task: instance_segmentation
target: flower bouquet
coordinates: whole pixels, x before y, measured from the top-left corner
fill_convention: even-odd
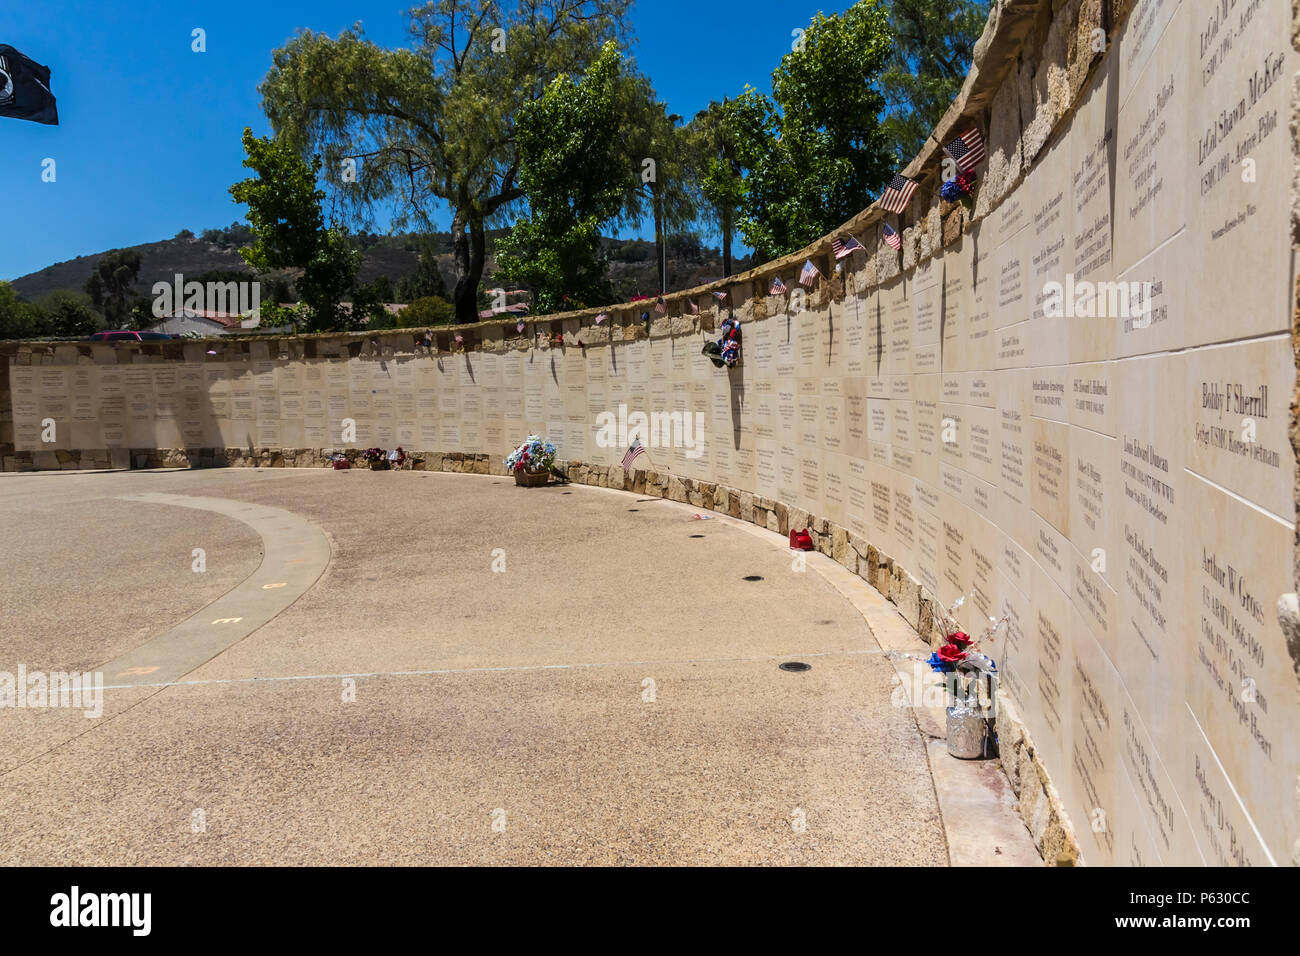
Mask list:
[[[975,183],[974,177],[960,174],[953,179],[944,182],[941,188],[941,198],[949,202],[955,203],[959,202],[968,209],[973,209],[972,193]]]
[[[554,463],[556,454],[556,445],[536,435],[530,435],[520,446],[505,459],[505,465],[515,476],[516,484],[527,486],[545,485],[549,480],[550,470]]]
[[[740,358],[740,322],[730,318],[723,321],[720,328],[721,337],[716,343],[710,342],[703,347],[702,351],[717,368],[732,368],[737,364]]]
[[[954,628],[947,635],[946,643],[930,655],[928,662],[933,670],[944,675],[947,704],[947,742],[949,754],[967,760],[991,755],[993,737],[988,722],[995,714],[998,673],[995,662],[979,649],[979,643],[965,632]],[[992,618],[980,640],[991,640],[1009,617],[1006,613],[999,619]],[[963,596],[949,610],[949,617],[965,601]]]
[[[363,452],[361,457],[363,461],[367,463],[372,470],[385,470],[390,467],[390,463],[386,455],[385,450],[377,447],[367,449]]]

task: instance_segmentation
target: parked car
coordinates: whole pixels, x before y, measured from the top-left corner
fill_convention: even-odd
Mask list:
[[[135,341],[140,342],[170,340],[178,338],[178,336],[166,333],[147,331],[119,330],[108,330],[98,332],[86,337],[84,341],[117,342]]]

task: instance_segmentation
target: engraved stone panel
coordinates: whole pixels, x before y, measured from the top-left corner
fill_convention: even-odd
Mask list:
[[[971,249],[968,262],[969,311],[965,327],[966,331],[964,368],[993,370],[995,353],[993,331],[995,324],[994,314],[1000,285],[992,243],[985,236],[986,230],[981,223],[974,223],[961,241],[963,249],[969,243]]]
[[[1116,82],[1116,56],[1105,60],[1083,95],[1083,101],[1072,122],[1069,139],[1073,223],[1068,246],[1073,260],[1072,272],[1076,288],[1083,282],[1095,283],[1112,279],[1115,274],[1112,241],[1111,193],[1113,184],[1111,175],[1112,159],[1116,150],[1116,130],[1110,100]],[[1074,310],[1068,324],[1070,362],[1090,362],[1112,358],[1115,354],[1115,327],[1106,315],[1085,308]]]
[[[1288,437],[1289,402],[1296,374],[1288,336],[1261,339],[1247,343],[1196,349],[1186,352],[1187,377],[1184,394],[1190,431],[1186,467],[1261,506],[1285,521],[1294,521],[1293,466]]]
[[[1184,54],[1193,75],[1184,204],[1188,211],[1186,261],[1200,265],[1186,272],[1191,310],[1183,344],[1198,344],[1290,329],[1290,214],[1279,187],[1292,179],[1294,162],[1288,128],[1292,84],[1300,59],[1290,42],[1292,9],[1285,3],[1262,0],[1230,0],[1218,4],[1188,5],[1190,24]]]
[[[1025,232],[1028,243],[1031,365],[1059,365],[1069,362],[1071,320],[1068,309],[1052,308],[1051,283],[1064,284],[1075,269],[1069,238],[1073,233],[1074,222],[1072,204],[1069,142],[1060,141],[1039,156],[1022,191],[1026,191],[1031,204],[1029,225]]]
[[[1180,738],[1180,753],[1171,756],[1178,762],[1178,788],[1183,798],[1189,824],[1206,864],[1210,866],[1255,866],[1276,865],[1280,862],[1259,840],[1255,825],[1243,807],[1240,798],[1224,775],[1216,755],[1193,716],[1189,711],[1183,715],[1185,723]]]
[[[1294,585],[1286,561],[1279,561],[1294,538],[1294,528],[1239,501],[1190,474],[1180,485],[1187,497],[1183,512],[1197,517],[1185,527],[1185,591],[1190,629],[1177,651],[1187,658],[1187,703],[1235,788],[1254,812],[1254,821],[1275,857],[1284,860],[1300,834],[1294,771],[1300,764],[1300,739],[1294,731],[1300,723],[1294,668],[1276,618],[1275,599]]]
[[[884,373],[894,378],[910,374],[912,370],[912,342],[914,319],[912,303],[904,280],[900,278],[881,290],[881,298],[884,310],[883,321],[885,350]]]
[[[1070,526],[1070,470],[1069,426],[1038,419],[1032,419],[1032,440],[1031,503],[1035,512],[1061,533],[1068,533]]]
[[[961,371],[967,368],[969,346],[967,324],[971,308],[970,297],[971,257],[972,243],[964,236],[957,244],[945,251],[943,259],[942,308],[942,371]]]
[[[1123,395],[1125,414],[1118,439],[1119,479],[1116,495],[1119,555],[1109,559],[1117,567],[1116,587],[1119,603],[1119,626],[1115,666],[1126,688],[1143,688],[1132,700],[1156,748],[1175,747],[1173,715],[1181,704],[1189,660],[1187,656],[1183,562],[1191,557],[1183,538],[1192,514],[1184,505],[1183,457],[1186,446],[1182,402],[1170,401],[1167,383],[1182,381],[1184,373],[1181,356],[1164,356],[1117,362],[1116,395]]]
[[[1113,362],[1074,365],[1069,369],[1068,390],[1068,421],[1073,424],[1114,438],[1115,432],[1115,406],[1111,398],[1111,378]]]
[[[1070,761],[1066,777],[1069,809],[1076,824],[1076,833],[1083,842],[1082,850],[1091,865],[1114,865],[1116,849],[1115,821],[1117,817],[1115,789],[1124,772],[1119,767],[1115,704],[1119,697],[1119,680],[1109,659],[1078,619],[1077,607],[1072,632],[1070,671],[1074,705],[1070,719]]]
[[[1128,270],[1185,225],[1187,185],[1195,167],[1187,161],[1195,141],[1188,136],[1188,105],[1194,57],[1189,56],[1193,3],[1179,4],[1135,81],[1122,66],[1131,45],[1146,45],[1146,35],[1135,29],[1133,17],[1120,41],[1121,77],[1114,227],[1116,267],[1120,271]],[[1131,94],[1125,94],[1131,81]]]

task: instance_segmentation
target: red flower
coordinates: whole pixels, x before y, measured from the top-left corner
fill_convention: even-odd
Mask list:
[[[959,631],[953,634],[948,637],[949,643],[954,643],[964,648],[974,643],[973,639],[964,632]]]
[[[958,645],[949,643],[943,646],[937,652],[939,659],[946,663],[953,664],[957,663],[966,659],[967,655]]]

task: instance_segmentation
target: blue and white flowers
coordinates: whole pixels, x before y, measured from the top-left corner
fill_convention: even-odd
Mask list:
[[[535,473],[548,472],[554,463],[556,454],[556,446],[537,435],[530,435],[518,448],[505,459],[505,465],[512,472],[520,472]]]

